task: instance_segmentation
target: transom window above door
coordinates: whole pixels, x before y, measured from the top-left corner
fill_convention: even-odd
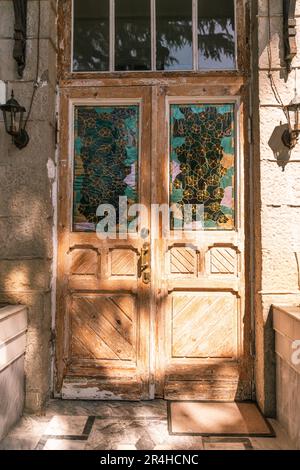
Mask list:
[[[73,0],[73,72],[156,71],[236,70],[235,0]]]

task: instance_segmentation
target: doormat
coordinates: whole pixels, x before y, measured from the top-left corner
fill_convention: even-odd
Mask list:
[[[239,437],[243,436],[252,437],[276,437],[275,433],[268,421],[264,417],[255,403],[245,402],[241,403],[235,402],[210,402],[188,401],[182,401],[178,402],[168,402],[168,412],[169,434],[175,435],[223,436]]]

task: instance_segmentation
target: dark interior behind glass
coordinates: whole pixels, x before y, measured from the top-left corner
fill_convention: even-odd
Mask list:
[[[116,34],[115,43],[115,69],[119,71],[128,71],[151,70],[151,19],[150,0],[115,0],[115,30]]]
[[[73,71],[105,71],[109,69],[109,0],[74,0],[74,24],[73,67]]]

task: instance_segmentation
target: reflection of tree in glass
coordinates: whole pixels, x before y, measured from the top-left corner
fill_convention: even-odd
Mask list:
[[[150,18],[148,19],[127,18],[123,20],[119,19],[116,26],[116,70],[151,70],[151,41]]]
[[[203,19],[199,20],[198,28],[199,36],[199,48],[204,56],[221,62],[224,57],[233,58],[235,46],[234,41],[234,18],[221,18],[219,19]]]
[[[108,27],[107,23],[100,23],[93,20],[92,21],[76,22],[74,34],[74,56],[73,67],[75,71],[104,71],[109,69],[109,54]],[[116,39],[116,70],[150,70],[151,40],[150,30],[144,21],[131,21],[127,17],[127,21],[121,24]],[[199,50],[206,59],[212,59],[220,62],[225,58],[233,58],[235,49],[234,38],[234,18],[221,18],[219,19],[200,19],[199,24]],[[165,70],[171,66],[175,67],[179,62],[177,55],[178,51],[182,50],[187,46],[192,47],[192,26],[189,20],[183,21],[173,20],[160,20],[157,35],[157,70]]]
[[[157,33],[157,66],[158,70],[163,70],[169,67],[180,62],[174,53],[185,48],[187,46],[192,46],[192,25],[190,20],[169,20],[163,19],[159,21],[159,27]]]
[[[74,30],[74,48],[73,69],[76,71],[104,71],[109,69],[109,44],[108,23],[99,21],[85,19],[82,21],[79,20],[75,21]]]

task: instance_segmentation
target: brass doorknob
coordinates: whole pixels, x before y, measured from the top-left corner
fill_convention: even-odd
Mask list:
[[[150,249],[150,245],[149,243],[145,243],[141,251],[141,259],[140,270],[143,283],[148,284],[150,283],[151,279],[151,262]]]

